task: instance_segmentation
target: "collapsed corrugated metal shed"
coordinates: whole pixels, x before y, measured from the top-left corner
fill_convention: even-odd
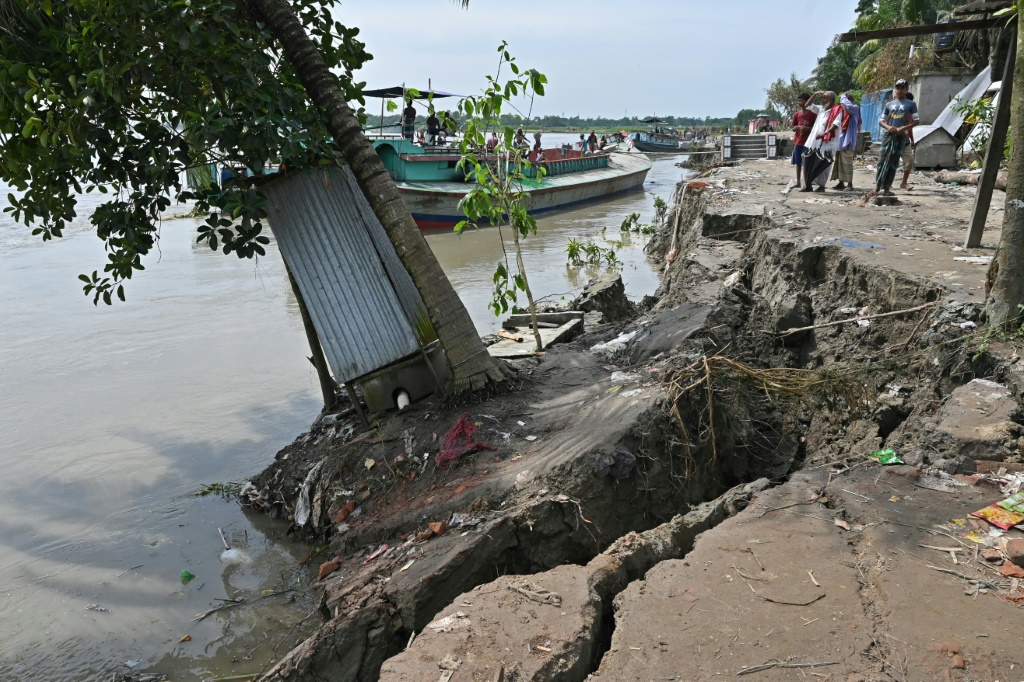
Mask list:
[[[425,309],[407,272],[401,265],[389,240],[347,168],[328,168],[285,174],[262,186],[267,199],[268,221],[284,258],[299,287],[336,380],[344,383],[419,352],[421,345],[413,326],[425,317]]]

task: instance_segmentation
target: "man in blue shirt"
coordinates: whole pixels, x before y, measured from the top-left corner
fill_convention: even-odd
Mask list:
[[[909,141],[909,133],[920,120],[917,103],[907,98],[908,87],[906,79],[898,79],[894,88],[895,98],[887,103],[883,109],[880,119],[880,127],[884,130],[876,176],[875,194],[880,193],[885,196],[893,196],[891,189],[904,150]]]

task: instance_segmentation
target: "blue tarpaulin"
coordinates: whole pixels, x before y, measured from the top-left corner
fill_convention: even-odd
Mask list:
[[[892,88],[869,93],[864,95],[861,102],[862,130],[870,132],[872,140],[877,145],[881,138],[882,133],[879,122],[884,105],[892,96]]]

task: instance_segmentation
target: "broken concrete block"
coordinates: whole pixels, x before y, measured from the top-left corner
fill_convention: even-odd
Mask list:
[[[602,323],[613,322],[630,318],[634,313],[633,305],[627,298],[625,294],[621,274],[610,273],[592,279],[586,286],[580,297],[573,305],[573,309],[588,312],[600,312]]]
[[[1020,433],[1020,427],[1014,420],[1018,412],[1017,402],[1005,385],[983,379],[976,379],[955,389],[941,409],[937,420],[936,435],[951,454],[965,456],[972,459],[1001,460],[1008,454],[1003,447],[1006,442],[1016,440]]]
[[[1005,551],[1008,559],[1018,566],[1024,567],[1024,539],[1012,539],[1007,542]]]
[[[705,213],[702,218],[701,231],[702,236],[716,239],[746,242],[759,230],[764,229],[769,223],[763,204],[751,206],[740,206],[732,208],[722,213]]]
[[[812,310],[810,297],[803,292],[782,301],[776,310],[777,316],[775,323],[775,331],[780,334],[792,329],[797,329],[812,325]],[[782,341],[787,345],[800,342],[811,332],[807,331],[793,333],[782,337]]]

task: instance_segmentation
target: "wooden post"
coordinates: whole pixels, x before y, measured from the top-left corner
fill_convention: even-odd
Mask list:
[[[1000,164],[1002,160],[1010,121],[1011,104],[1013,95],[1014,64],[1016,60],[1016,35],[1014,29],[1010,29],[1010,45],[1004,68],[999,100],[995,113],[990,137],[977,190],[968,233],[965,242],[965,248],[980,247]]]
[[[297,283],[286,263],[285,265],[290,284],[298,303],[300,315],[312,355],[310,359],[317,372],[326,410],[331,410],[336,403],[337,384],[331,375],[315,328]]]

